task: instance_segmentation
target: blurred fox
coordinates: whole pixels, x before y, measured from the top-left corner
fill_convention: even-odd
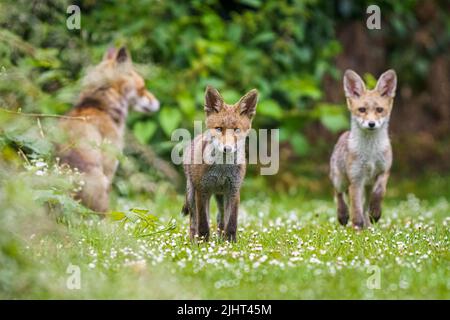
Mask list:
[[[210,235],[209,218],[209,204],[211,196],[214,195],[217,202],[218,210],[217,223],[220,236],[224,236],[228,241],[236,241],[238,210],[240,199],[240,188],[246,172],[245,155],[245,140],[250,131],[252,120],[255,114],[258,95],[257,90],[252,90],[245,95],[234,105],[226,104],[217,90],[208,86],[205,93],[206,132],[197,136],[186,149],[184,153],[184,169],[187,181],[186,194],[186,201],[182,210],[185,215],[190,214],[190,235],[193,240],[196,236],[203,237],[208,240]]]
[[[77,169],[83,173],[84,186],[77,196],[84,205],[99,213],[105,213],[109,206],[109,192],[118,164],[117,156],[122,152],[126,117],[130,106],[136,111],[145,112],[156,112],[159,108],[159,103],[152,93],[146,90],[144,79],[134,70],[130,56],[124,46],[118,50],[112,48],[107,51],[101,63],[95,67],[88,73],[83,82],[83,89],[79,97],[79,101],[67,116],[84,117],[86,120],[62,119],[59,124],[62,133],[65,137],[62,142],[57,148],[61,163]]]
[[[353,70],[346,70],[344,77],[344,89],[348,107],[351,113],[351,130],[342,134],[337,143],[332,154],[330,164],[330,177],[335,190],[338,220],[342,225],[346,225],[349,218],[349,211],[344,198],[344,194],[350,197],[350,218],[355,229],[360,229],[370,226],[370,222],[377,222],[381,216],[381,204],[385,193],[392,161],[392,151],[388,131],[388,125],[396,90],[397,78],[394,70],[389,70],[382,74],[378,80],[374,90],[366,90],[363,80]]]

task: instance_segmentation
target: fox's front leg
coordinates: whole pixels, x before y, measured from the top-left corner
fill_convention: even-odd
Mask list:
[[[339,223],[344,226],[347,225],[349,218],[348,208],[345,202],[343,192],[336,192],[337,210],[337,214]]]
[[[369,207],[369,211],[370,217],[372,222],[376,222],[380,219],[382,211],[381,204],[386,191],[386,186],[388,181],[389,175],[389,171],[378,176],[372,191]]]
[[[209,204],[210,194],[200,191],[196,190],[195,193],[196,217],[198,237],[203,237],[207,242],[209,239],[210,232],[209,225]]]
[[[221,237],[224,233],[225,222],[224,211],[225,211],[224,196],[221,194],[216,194],[215,196],[217,204],[218,210],[217,219],[217,223],[219,237],[220,235]]]
[[[239,208],[240,198],[239,191],[235,194],[227,195],[225,199],[225,219],[226,223],[225,228],[225,236],[228,241],[236,242],[236,238],[238,219],[238,212]]]
[[[357,229],[363,229],[367,224],[366,220],[364,216],[363,201],[364,186],[359,183],[351,183],[349,187],[350,207],[350,214],[353,227]]]

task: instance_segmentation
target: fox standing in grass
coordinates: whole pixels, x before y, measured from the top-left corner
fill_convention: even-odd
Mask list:
[[[109,192],[118,164],[117,154],[122,153],[125,124],[129,107],[141,112],[153,112],[159,110],[159,101],[145,87],[144,79],[134,70],[130,57],[126,49],[123,47],[118,50],[112,48],[107,51],[102,62],[90,71],[84,80],[84,88],[80,96],[78,104],[69,112],[68,116],[86,118],[82,120],[63,119],[60,123],[61,131],[65,139],[58,147],[58,152],[61,162],[78,169],[83,173],[84,186],[78,196],[86,206],[97,212],[102,213],[107,212],[109,205]]]
[[[350,197],[350,216],[352,224],[357,230],[370,226],[370,220],[374,222],[378,221],[381,215],[381,204],[384,196],[392,162],[392,151],[388,131],[388,125],[396,90],[397,78],[394,70],[389,70],[381,75],[374,90],[366,90],[363,80],[353,70],[346,70],[344,77],[344,89],[348,107],[351,113],[351,130],[342,134],[335,147],[330,162],[330,177],[334,186],[337,203],[337,213],[339,222],[343,225],[347,224],[349,217],[349,211],[344,199],[344,194]]]
[[[218,210],[217,223],[220,236],[224,236],[228,241],[236,241],[238,213],[240,198],[240,187],[246,172],[245,157],[245,140],[251,129],[251,123],[256,111],[258,95],[257,90],[252,90],[245,95],[234,105],[226,104],[217,90],[208,86],[205,93],[206,132],[197,136],[186,149],[184,153],[184,168],[187,181],[186,194],[186,201],[182,210],[185,215],[190,214],[190,235],[193,240],[196,236],[203,237],[208,240],[210,235],[209,218],[209,204],[211,196],[214,195],[217,202]]]

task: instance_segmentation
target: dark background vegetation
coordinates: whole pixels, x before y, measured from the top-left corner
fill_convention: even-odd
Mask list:
[[[255,126],[259,128],[281,128],[281,168],[277,176],[258,178],[256,167],[251,167],[249,175],[257,185],[281,192],[305,190],[312,193],[330,192],[327,178],[328,158],[338,135],[349,126],[341,79],[345,68],[352,68],[364,77],[370,86],[374,85],[378,76],[390,67],[397,71],[399,82],[391,124],[391,133],[395,157],[393,176],[400,181],[419,181],[424,177],[440,176],[450,170],[450,84],[449,76],[450,10],[448,1],[375,1],[381,8],[382,30],[367,30],[365,9],[374,1],[261,1],[257,0],[223,1],[214,0],[200,1],[74,1],[81,9],[81,30],[66,29],[67,7],[73,2],[62,0],[47,1],[5,0],[0,3],[0,103],[3,108],[25,112],[59,114],[66,112],[76,100],[79,89],[79,82],[88,66],[98,63],[106,49],[112,45],[126,45],[147,80],[147,86],[162,102],[161,111],[150,117],[133,113],[129,119],[129,128],[140,143],[149,147],[147,154],[141,145],[128,150],[132,160],[122,166],[116,186],[120,193],[127,194],[134,189],[119,179],[134,179],[143,191],[154,191],[157,181],[164,180],[181,183],[167,162],[174,143],[170,142],[171,132],[177,127],[193,128],[193,119],[203,119],[202,103],[205,86],[211,84],[217,87],[228,101],[233,102],[251,88],[258,88],[261,94]],[[4,141],[23,140],[22,131],[1,131],[10,135]],[[43,156],[51,157],[51,148],[43,150],[28,141]],[[16,121],[9,116],[6,121]]]

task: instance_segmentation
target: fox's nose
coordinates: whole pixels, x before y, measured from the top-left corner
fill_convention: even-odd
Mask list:
[[[372,121],[368,123],[368,124],[370,128],[374,128],[375,126],[375,122]]]
[[[224,152],[226,153],[230,153],[232,151],[232,147],[227,145],[225,145],[224,148]]]

